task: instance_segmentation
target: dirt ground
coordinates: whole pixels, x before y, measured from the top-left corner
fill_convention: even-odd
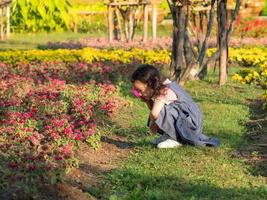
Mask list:
[[[266,184],[267,182],[267,118],[266,111],[263,110],[263,103],[260,99],[256,101],[252,101],[250,105],[252,117],[250,121],[247,122],[247,126],[249,131],[246,136],[248,140],[249,140],[253,143],[242,153],[245,155],[243,155],[246,159],[247,163],[251,164],[253,167],[253,173],[255,173],[255,175],[260,175],[266,178]]]
[[[134,151],[133,149],[133,145],[124,138],[120,136],[115,135],[111,136],[103,136],[101,139],[101,146],[99,149],[95,150],[89,147],[85,144],[81,145],[81,148],[78,153],[78,157],[80,161],[79,168],[71,170],[64,178],[62,182],[55,185],[46,186],[40,190],[40,197],[37,199],[48,200],[89,200],[98,199],[96,194],[91,194],[94,193],[94,188],[101,187],[102,183],[101,177],[106,173],[115,168],[119,161],[126,157],[129,153]]]

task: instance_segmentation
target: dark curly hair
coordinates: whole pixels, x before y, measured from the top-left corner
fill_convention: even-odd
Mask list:
[[[148,84],[148,85],[152,90],[153,88],[154,93],[155,94],[152,94],[157,96],[161,94],[162,88],[163,90],[166,86],[163,83],[163,82],[166,78],[160,75],[160,73],[158,69],[151,65],[147,64],[141,64],[143,65],[139,65],[139,67],[135,70],[133,74],[132,73],[131,82],[133,83],[137,80],[138,80],[143,83]]]

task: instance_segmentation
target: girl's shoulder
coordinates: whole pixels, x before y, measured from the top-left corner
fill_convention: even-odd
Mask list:
[[[176,100],[177,100],[177,96],[175,92],[167,86],[161,91],[161,94],[156,97],[155,100],[156,101],[162,101],[166,104],[169,104]]]

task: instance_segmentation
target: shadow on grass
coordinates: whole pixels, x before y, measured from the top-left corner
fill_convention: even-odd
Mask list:
[[[251,101],[250,106],[251,119],[247,122],[247,133],[245,137],[245,139],[251,144],[244,151],[245,156],[250,164],[252,164],[252,168],[251,173],[255,175],[260,175],[266,178],[267,181],[267,117],[266,113],[263,109],[263,101],[259,99],[257,100]]]
[[[201,180],[198,180],[194,182],[189,182],[186,178],[182,178],[177,176],[170,176],[154,175],[158,172],[152,173],[152,168],[150,172],[137,172],[133,170],[122,170],[114,171],[109,174],[108,180],[111,186],[116,186],[116,189],[110,187],[109,195],[105,196],[100,196],[104,194],[98,193],[98,198],[103,199],[107,199],[111,197],[114,199],[135,199],[158,200],[169,199],[167,200],[188,199],[266,199],[267,192],[266,187],[261,186],[257,187],[240,188],[236,187],[229,187],[225,186],[219,187],[206,182]],[[159,174],[163,172],[157,173]]]

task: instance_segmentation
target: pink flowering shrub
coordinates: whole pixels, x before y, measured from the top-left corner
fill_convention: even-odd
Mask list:
[[[125,102],[119,97],[117,87],[111,82],[112,78],[112,68],[97,62],[89,65],[85,63],[77,63],[67,64],[59,62],[47,62],[45,63],[37,63],[27,64],[21,63],[14,67],[0,62],[0,154],[1,158],[0,165],[0,189],[9,188],[20,189],[30,193],[40,184],[54,182],[58,180],[63,172],[78,165],[78,161],[75,156],[75,152],[80,142],[85,142],[90,145],[91,138],[99,134],[99,128],[96,121],[97,118],[111,117],[114,113]]]

